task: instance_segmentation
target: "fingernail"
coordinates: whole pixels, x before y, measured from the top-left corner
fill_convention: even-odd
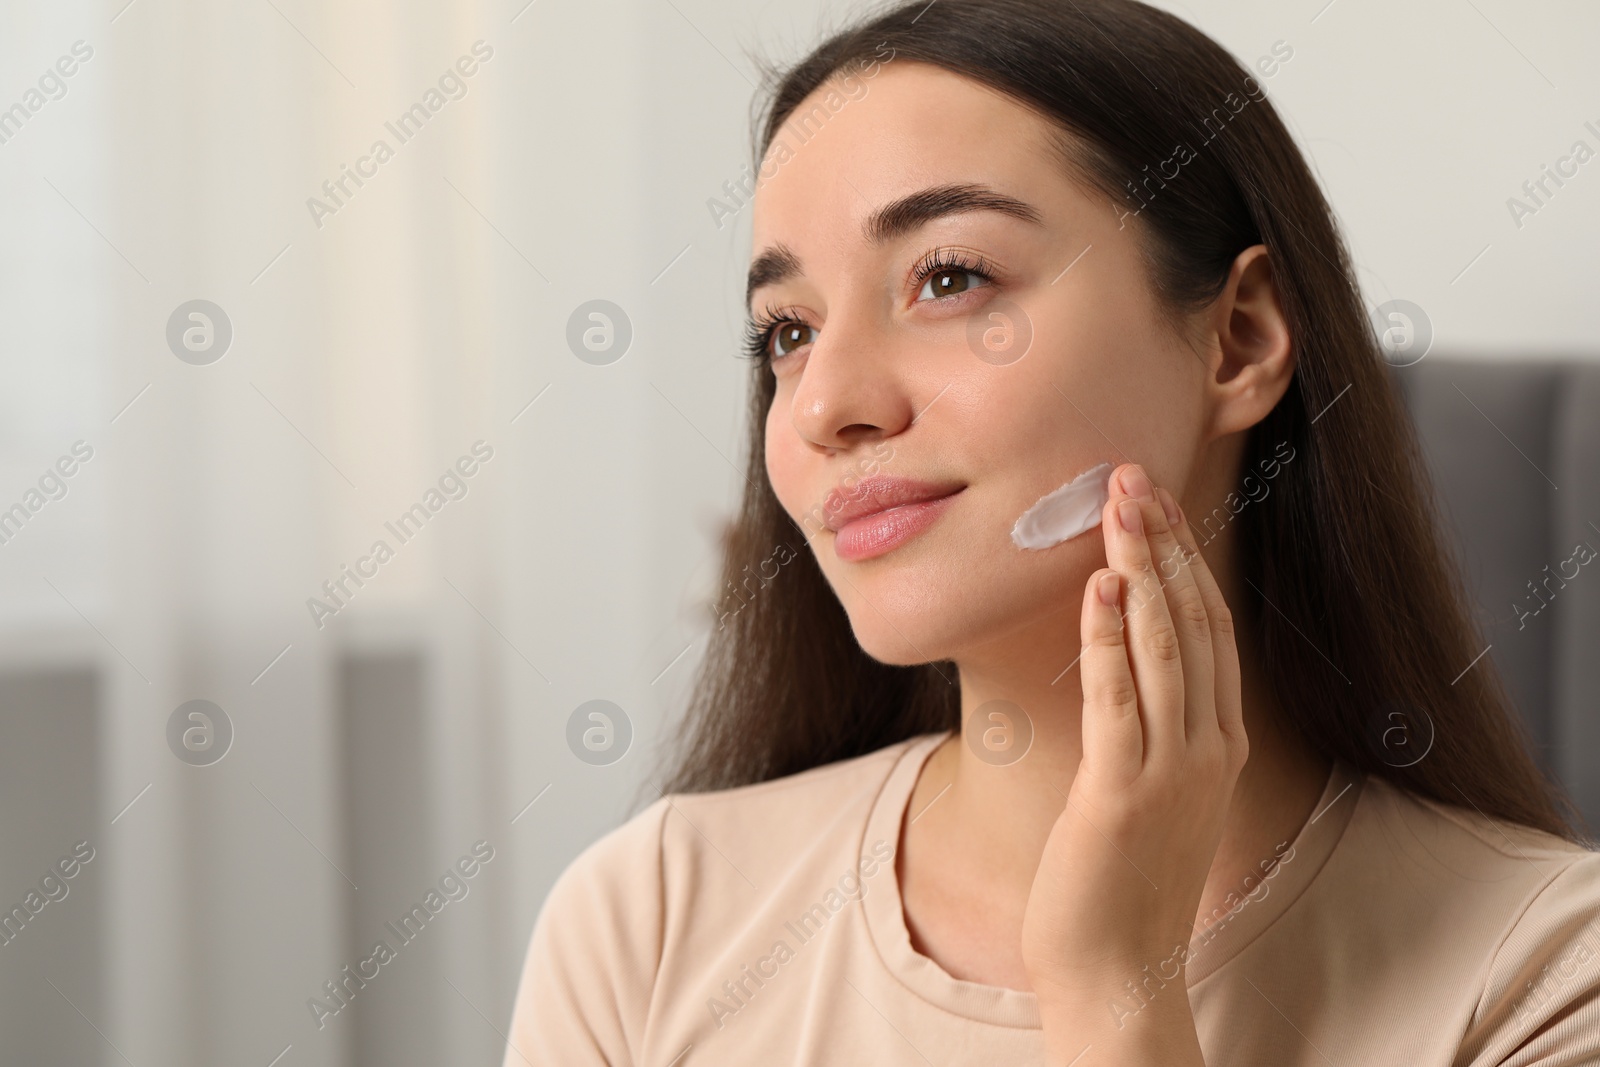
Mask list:
[[[1157,489],[1157,495],[1169,524],[1176,526],[1181,522],[1181,513],[1175,500],[1165,488]]]
[[[1148,477],[1140,466],[1134,465],[1124,470],[1120,480],[1126,493],[1144,502],[1153,502],[1155,498],[1153,494],[1152,485]]]
[[[1119,503],[1117,510],[1119,521],[1123,528],[1130,534],[1138,535],[1143,533],[1141,512],[1136,501],[1129,499]]]
[[[1097,583],[1096,592],[1099,600],[1108,607],[1115,607],[1118,601],[1119,587],[1119,579],[1115,573],[1109,573],[1102,576]]]

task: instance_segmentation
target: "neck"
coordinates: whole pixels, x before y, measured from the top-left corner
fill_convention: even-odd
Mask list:
[[[962,729],[928,758],[910,801],[902,833],[902,881],[907,921],[919,950],[938,959],[939,930],[964,900],[984,899],[989,910],[987,937],[993,944],[1016,944],[1034,874],[1051,828],[1065,807],[1082,754],[1082,686],[1076,655],[1076,602],[1067,610],[958,661],[962,702]],[[1277,855],[1276,845],[1293,839],[1312,813],[1332,765],[1286,726],[1270,686],[1260,669],[1259,646],[1248,613],[1236,611],[1244,717],[1251,750],[1235,790],[1223,834],[1197,914],[1197,927],[1264,861]],[[952,973],[965,968],[970,979],[1026,989],[1019,960],[999,962],[991,974],[957,960],[940,960]],[[1234,590],[1234,576],[1225,565],[1214,570],[1230,604],[1249,603]],[[949,942],[953,947],[972,935],[969,930]],[[1224,563],[1231,553],[1206,553]]]

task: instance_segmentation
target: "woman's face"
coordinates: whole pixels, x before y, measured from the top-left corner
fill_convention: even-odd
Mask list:
[[[1087,576],[1106,563],[1099,527],[1044,550],[1021,550],[1011,539],[1012,524],[1041,497],[1097,463],[1137,462],[1181,501],[1206,433],[1204,357],[1162,323],[1134,239],[1133,218],[1071,181],[1047,142],[1048,122],[1009,98],[942,68],[898,59],[824,87],[800,107],[775,137],[754,202],[751,310],[781,322],[767,336],[777,390],[765,424],[766,465],[777,498],[804,531],[864,650],[885,663],[907,664],[962,657],[1026,627],[1046,627],[1072,653]],[[905,499],[875,494],[873,482],[939,500],[847,524],[841,510]]]

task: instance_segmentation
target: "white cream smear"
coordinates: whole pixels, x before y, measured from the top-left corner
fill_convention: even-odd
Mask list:
[[[1114,466],[1107,461],[1083,472],[1059,488],[1042,497],[1018,518],[1011,532],[1012,541],[1021,549],[1043,549],[1065,541],[1099,525],[1103,508],[1109,497],[1109,478]]]

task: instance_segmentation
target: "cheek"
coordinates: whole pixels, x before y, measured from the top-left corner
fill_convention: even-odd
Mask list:
[[[1129,453],[1128,458],[1145,465],[1157,478],[1172,478],[1199,448],[1203,406],[1203,366],[1191,352],[1170,347],[1129,354],[1127,362],[1103,369],[1097,409],[1089,413],[1101,431]]]
[[[1042,346],[1029,384],[1033,398],[1014,397],[1019,410],[1040,411],[1068,435],[1109,453],[1117,463],[1127,459],[1151,464],[1194,433],[1205,367],[1200,358],[1154,324],[1151,312],[1112,303],[1100,306],[1063,307],[1063,313],[1039,332],[1058,341]],[[1048,402],[1056,404],[1053,417]]]
[[[780,503],[792,518],[798,519],[808,506],[801,499],[804,489],[804,472],[801,465],[802,458],[799,438],[784,416],[780,401],[775,401],[769,409],[765,424],[765,460],[768,478]]]

